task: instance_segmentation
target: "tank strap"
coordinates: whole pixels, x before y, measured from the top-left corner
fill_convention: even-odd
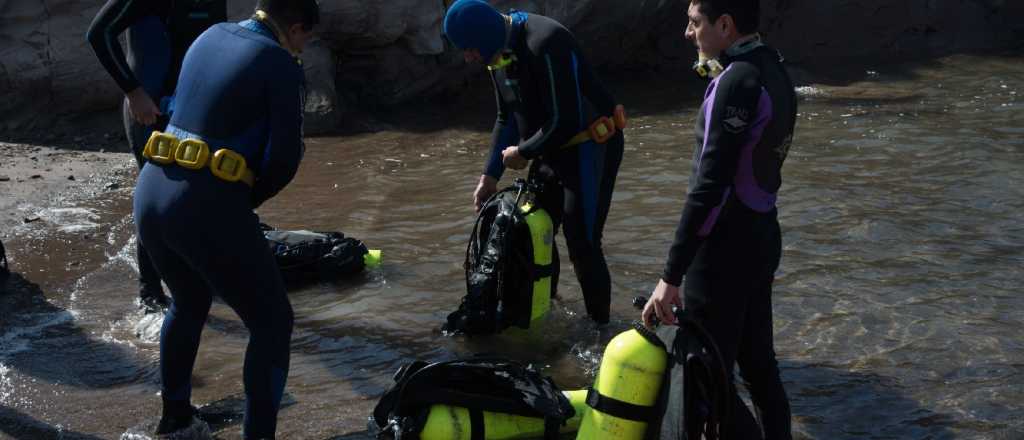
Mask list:
[[[536,280],[540,280],[540,279],[553,276],[555,272],[554,264],[550,263],[545,265],[539,265],[534,262],[533,279]]]
[[[652,422],[658,418],[653,406],[642,406],[622,401],[602,394],[591,387],[587,390],[586,404],[597,411],[616,417],[628,420],[643,422]]]
[[[548,416],[544,418],[544,440],[558,440],[560,436],[560,427],[563,423],[563,421],[557,418]]]
[[[475,408],[470,408],[469,411],[470,419],[471,435],[470,440],[486,440],[485,435],[485,430],[483,412],[482,410]]]
[[[483,410],[476,408],[469,408],[470,424],[471,431],[470,436],[470,440],[486,440],[485,432],[486,433]],[[559,429],[562,421],[554,417],[544,417],[544,440],[557,440],[559,437]]]

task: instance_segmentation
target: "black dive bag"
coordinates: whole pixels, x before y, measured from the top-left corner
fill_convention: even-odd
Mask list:
[[[364,257],[368,252],[367,247],[360,241],[337,232],[286,231],[276,230],[269,226],[262,225],[267,242],[286,283],[297,284],[319,281],[329,281],[348,277],[363,271],[365,267]]]
[[[446,417],[440,422],[458,424],[457,430],[470,430],[472,440],[483,439],[485,430],[483,411],[512,414],[543,419],[545,440],[558,439],[559,427],[575,415],[575,411],[569,401],[549,377],[543,375],[533,368],[504,358],[478,356],[467,359],[433,363],[415,361],[401,367],[394,375],[395,384],[382,397],[374,409],[369,425],[370,431],[376,433],[377,439],[418,440],[430,415],[432,405],[448,405],[468,409],[469,421]]]

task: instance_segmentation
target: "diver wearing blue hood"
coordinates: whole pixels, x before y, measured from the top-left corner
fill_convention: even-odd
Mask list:
[[[601,245],[602,232],[609,210],[616,176],[622,159],[624,142],[621,130],[625,125],[625,114],[595,75],[571,32],[552,18],[515,11],[504,15],[483,0],[458,0],[448,9],[444,22],[445,36],[457,47],[463,50],[466,61],[487,64],[496,91],[498,113],[493,132],[493,149],[474,194],[476,209],[494,192],[505,168],[523,169],[531,159],[530,177],[545,184],[540,204],[551,214],[555,230],[563,223],[570,257],[581,286],[589,316],[600,325],[608,322],[610,311],[610,277]]]

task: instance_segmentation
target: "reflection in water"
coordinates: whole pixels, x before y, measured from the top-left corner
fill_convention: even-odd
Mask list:
[[[52,426],[35,419],[30,415],[4,405],[0,402],[0,434],[15,440],[46,440],[55,439],[78,440],[101,440],[102,438],[65,429],[59,426]]]
[[[1024,69],[1021,58],[956,56],[924,66],[884,70],[848,87],[804,87],[796,137],[786,165],[779,206],[784,237],[784,255],[774,300],[776,343],[800,438],[1020,438],[1024,424],[1018,417],[1024,397],[1024,349],[1020,267],[1024,264]],[[437,361],[479,352],[497,352],[539,365],[564,388],[575,389],[591,383],[605,343],[638,316],[629,303],[634,295],[648,293],[659,275],[685,194],[693,145],[692,123],[702,90],[671,85],[649,90],[647,84],[636,84],[619,93],[634,115],[604,241],[614,283],[613,324],[602,332],[585,319],[579,289],[569,265],[563,264],[559,297],[542,328],[490,337],[442,338],[439,326],[465,293],[462,262],[472,222],[471,191],[482,168],[493,109],[488,104],[448,121],[436,114],[401,129],[310,140],[297,181],[260,211],[263,220],[283,229],[339,230],[385,252],[385,265],[353,280],[312,285],[290,293],[296,318],[288,392],[295,403],[280,413],[283,438],[360,438],[367,415],[399,366],[415,358]],[[154,342],[134,337],[133,270],[118,258],[79,279],[72,300],[54,293],[55,303],[69,303],[46,316],[28,314],[0,324],[0,341],[24,341],[20,354],[0,345],[0,393],[20,413],[109,437],[157,413]],[[195,375],[195,403],[217,402],[241,392],[241,364],[248,333],[228,308],[215,303],[204,337]],[[55,404],[68,409],[98,401],[106,402],[97,410],[127,420],[119,426],[101,423],[79,411],[45,412],[39,408]],[[110,360],[91,373],[73,373],[52,360],[92,361],[92,355]],[[113,227],[111,249],[127,247],[130,227]],[[233,436],[230,425],[220,435]]]

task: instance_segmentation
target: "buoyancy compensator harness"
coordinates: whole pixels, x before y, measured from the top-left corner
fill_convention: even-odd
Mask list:
[[[657,336],[666,348],[668,356],[668,366],[659,397],[658,410],[660,421],[656,426],[655,432],[648,432],[647,439],[719,440],[723,429],[730,423],[734,395],[730,386],[731,380],[724,365],[718,348],[707,330],[683,310],[676,312],[678,325],[660,325],[656,331]]]
[[[466,278],[467,292],[457,310],[449,315],[442,329],[449,334],[483,334],[496,333],[514,325],[525,329],[547,313],[556,288],[558,272],[557,259],[551,217],[538,204],[536,195],[542,191],[540,185],[517,178],[514,184],[492,195],[481,208],[468,244],[464,266]]]
[[[316,232],[301,230],[292,231],[276,230],[266,224],[262,226],[269,247],[278,265],[284,279],[288,284],[340,279],[363,271],[366,267],[375,265],[379,259],[380,251],[371,251],[359,240],[346,236],[340,232]]]
[[[370,419],[369,428],[380,439],[407,440],[445,440],[449,439],[488,440],[522,438],[557,439],[561,427],[576,414],[566,395],[561,392],[551,379],[534,369],[503,358],[478,356],[467,359],[433,363],[415,361],[401,367],[394,375],[395,384],[382,397],[376,406]]]

